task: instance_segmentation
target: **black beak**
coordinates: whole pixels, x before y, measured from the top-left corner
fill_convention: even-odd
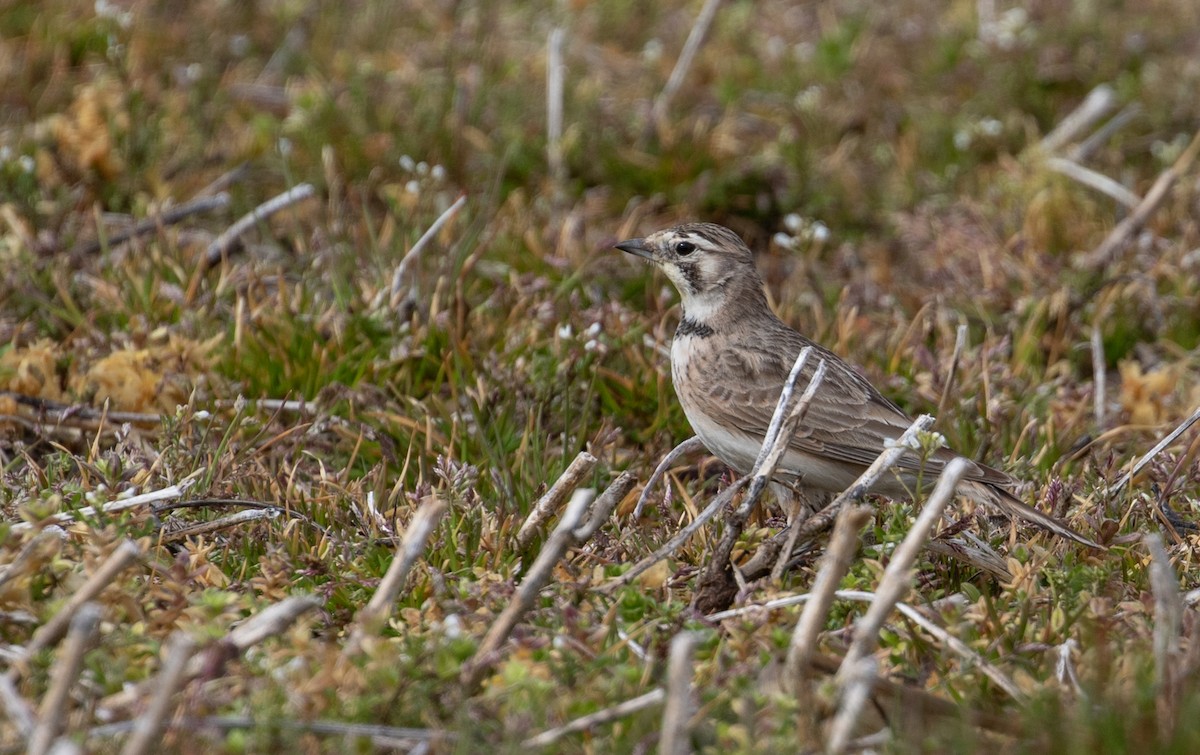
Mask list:
[[[644,238],[633,238],[616,244],[614,247],[626,252],[649,260],[653,260],[653,255]]]

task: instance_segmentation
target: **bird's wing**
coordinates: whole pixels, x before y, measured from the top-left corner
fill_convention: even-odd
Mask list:
[[[707,408],[721,424],[741,430],[752,437],[764,437],[782,388],[800,350],[808,345],[814,349],[797,382],[796,391],[803,391],[822,359],[826,364],[826,373],[791,444],[794,450],[865,468],[912,424],[912,419],[841,358],[781,324],[780,328],[734,348],[727,348],[719,356],[721,374],[738,376],[738,380],[711,386]],[[896,465],[898,471],[914,473],[922,470],[933,478],[958,454],[943,447],[923,461],[914,454],[905,454]],[[1014,481],[1007,474],[973,461],[965,478],[989,484],[1008,485]]]

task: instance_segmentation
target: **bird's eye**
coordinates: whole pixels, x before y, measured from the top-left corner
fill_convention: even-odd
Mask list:
[[[696,250],[696,245],[689,241],[681,241],[675,245],[675,250],[677,254],[685,256],[690,254]]]

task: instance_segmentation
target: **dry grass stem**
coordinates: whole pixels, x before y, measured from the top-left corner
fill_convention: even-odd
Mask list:
[[[415,751],[414,744],[456,739],[454,734],[439,730],[326,720],[296,720],[276,717],[270,724],[280,730],[300,732],[344,738],[349,737],[368,738],[387,751],[403,749],[411,753]],[[203,732],[214,729],[221,731],[251,730],[263,725],[263,720],[252,716],[206,716],[202,717],[184,717],[169,722],[171,730]],[[89,739],[116,736],[131,731],[135,722],[123,721],[93,727],[84,732]]]
[[[1091,349],[1093,376],[1094,408],[1094,415],[1097,431],[1103,430],[1106,418],[1106,363],[1104,354],[1103,339],[1099,323],[1093,323],[1091,335]]]
[[[406,303],[415,300],[415,283],[411,281],[406,292],[404,286],[409,267],[417,262],[424,249],[459,212],[465,206],[467,198],[465,194],[458,197],[427,229],[404,256],[393,272],[389,292],[389,306],[394,311],[399,311]]]
[[[1200,419],[1200,406],[1198,406],[1191,415],[1135,462],[1131,469],[1123,475],[1114,486],[1114,490],[1119,491],[1129,484],[1136,475],[1156,456],[1185,432]]]
[[[566,168],[563,158],[562,146],[563,122],[563,104],[565,69],[563,57],[564,28],[556,26],[549,34],[547,56],[547,149],[548,170],[555,187],[555,191],[561,193],[564,189],[566,178]]]
[[[651,113],[654,126],[661,136],[670,120],[668,116],[672,100],[680,88],[706,36],[720,4],[720,0],[706,0],[691,30],[679,57],[665,85],[653,104]]]
[[[1183,608],[1178,586],[1178,579],[1172,566],[1161,535],[1157,533],[1145,533],[1142,540],[1151,558],[1149,566],[1150,585],[1154,598],[1154,623],[1153,648],[1155,663],[1155,678],[1158,689],[1163,690],[1169,686],[1172,667],[1178,657]]]
[[[611,707],[577,718],[562,726],[550,729],[524,741],[521,746],[532,748],[549,746],[568,734],[585,731],[661,704],[667,695],[663,688],[655,688],[649,692]]]
[[[176,499],[183,494],[185,486],[179,485],[172,485],[165,488],[113,501],[97,506],[87,506],[74,511],[62,512],[51,516],[37,523],[19,522],[12,525],[11,532],[24,532],[37,527],[42,528],[53,525],[64,526],[71,524],[81,519],[95,516],[99,513],[110,515],[166,500]]]
[[[243,216],[209,244],[202,259],[202,269],[206,269],[217,264],[240,244],[242,236],[259,223],[283,210],[309,198],[316,194],[312,184],[302,183],[270,199]]]
[[[245,510],[208,521],[192,523],[174,528],[162,530],[161,542],[166,543],[176,542],[229,529],[249,523],[277,518],[283,511],[277,507],[267,508]]]
[[[295,595],[271,605],[251,617],[231,631],[225,641],[240,653],[265,640],[283,633],[304,613],[322,607],[323,601],[317,597],[306,595]]]
[[[377,632],[391,610],[402,589],[413,566],[425,551],[426,544],[449,507],[443,498],[431,496],[420,506],[406,530],[400,545],[388,569],[371,599],[355,618],[354,627],[344,652],[351,654],[357,653],[366,634]]]
[[[843,689],[839,702],[838,710],[830,727],[830,731],[825,752],[830,753],[843,753],[853,736],[863,709],[870,697],[878,676],[876,660],[869,656],[856,659],[851,663],[848,656],[843,662],[839,677],[843,677]]]
[[[85,654],[95,642],[101,617],[101,609],[93,603],[83,603],[72,614],[67,638],[50,672],[50,684],[38,710],[37,722],[31,736],[27,752],[33,755],[43,755],[49,751],[54,741],[63,729],[69,695],[81,671]]]
[[[132,733],[122,749],[122,755],[143,755],[154,751],[155,747],[161,745],[160,738],[169,721],[174,696],[185,680],[188,663],[195,649],[195,643],[185,632],[177,631],[168,640],[165,659],[159,672],[146,709],[135,721]]]
[[[524,551],[540,532],[546,523],[561,506],[568,497],[594,469],[598,461],[596,457],[587,451],[581,451],[545,494],[535,503],[516,534],[515,542],[518,550]]]
[[[71,251],[71,255],[86,256],[93,255],[106,246],[110,248],[136,237],[147,235],[161,229],[178,223],[194,215],[208,213],[227,208],[231,200],[227,193],[221,192],[211,196],[202,196],[159,212],[156,216],[143,219],[127,230],[106,237],[98,227],[99,237],[95,240],[79,245]]]
[[[945,379],[945,384],[938,405],[938,414],[940,415],[944,412],[957,378],[958,370],[968,335],[968,327],[966,323],[962,323],[957,326],[955,344],[948,372]]]
[[[953,496],[959,482],[967,470],[969,462],[958,457],[946,465],[937,483],[908,534],[892,555],[876,592],[876,597],[865,614],[856,624],[853,642],[847,652],[843,668],[848,674],[860,660],[872,654],[877,645],[879,632],[884,622],[895,606],[910,588],[912,566],[935,525]]]
[[[1143,112],[1141,105],[1135,102],[1127,105],[1112,118],[1082,142],[1072,147],[1067,153],[1067,157],[1077,163],[1081,163],[1090,158],[1092,154],[1107,142],[1115,133],[1128,124]]]
[[[816,648],[818,636],[824,626],[838,586],[848,570],[857,550],[859,532],[871,518],[871,508],[855,506],[845,509],[839,516],[819,571],[811,589],[810,598],[806,603],[793,632],[785,662],[783,677],[785,688],[794,691],[800,689],[803,675]]]
[[[695,707],[692,690],[693,668],[692,658],[697,639],[692,632],[680,632],[672,638],[668,657],[667,692],[661,727],[658,752],[664,755],[686,755],[692,751],[690,731],[690,723]]]
[[[143,552],[140,546],[132,540],[126,540],[121,542],[100,566],[68,600],[56,615],[38,629],[24,649],[25,658],[28,658],[57,642],[72,620],[84,605],[92,601],[126,569],[142,558]],[[9,674],[18,673],[18,665],[9,669]]]
[[[582,542],[583,537],[589,537],[637,481],[630,473],[624,471],[591,506],[591,514],[585,523],[589,500],[585,497],[574,498],[564,511],[557,525],[538,554],[510,603],[494,621],[461,675],[464,685],[473,689],[493,662],[493,658],[522,617],[533,605],[539,592],[550,580],[555,565],[565,556],[568,549]]]
[[[13,725],[19,737],[26,740],[30,737],[36,724],[35,712],[30,704],[20,693],[16,686],[13,676],[9,674],[2,674],[0,678],[0,702],[8,719]]]
[[[1142,199],[1115,180],[1098,172],[1087,168],[1067,159],[1058,157],[1049,157],[1044,161],[1047,168],[1070,178],[1109,197],[1118,203],[1128,208],[1135,208]]]
[[[676,552],[706,523],[720,511],[731,503],[738,492],[749,483],[751,478],[742,477],[732,483],[724,490],[686,526],[657,550],[628,569],[618,577],[605,584],[600,590],[610,593],[631,582],[662,560],[668,558]]]
[[[225,661],[238,656],[251,647],[269,638],[282,634],[304,613],[323,606],[324,602],[315,596],[295,595],[273,604],[253,615],[231,630],[223,640],[201,652],[192,656],[187,667],[187,677],[192,678],[217,668],[223,668]]]
[[[1142,229],[1167,196],[1177,180],[1186,175],[1200,150],[1200,132],[1198,130],[1187,147],[1176,160],[1172,166],[1163,171],[1142,200],[1132,212],[1120,222],[1094,250],[1083,257],[1081,262],[1084,267],[1094,270],[1107,268],[1115,262],[1118,255],[1130,239]]]
[[[919,449],[917,435],[931,427],[935,419],[930,415],[920,415],[894,444],[884,450],[856,481],[823,509],[799,525],[799,533],[793,538],[790,532],[780,532],[761,545],[755,555],[744,565],[742,570],[747,579],[756,579],[768,573],[786,543],[792,539],[797,546],[810,541],[833,526],[838,514],[844,506],[865,496],[878,479],[895,465],[904,454]]]
[[[633,517],[635,521],[640,518],[644,509],[654,489],[665,475],[667,471],[682,456],[698,451],[707,450],[699,436],[693,436],[674,447],[659,463],[643,488],[633,512]]]
[[[1039,143],[1038,148],[1042,153],[1049,155],[1081,137],[1088,130],[1118,106],[1117,96],[1113,88],[1107,84],[1100,84],[1091,91],[1080,105],[1065,118]]]
[[[726,527],[705,570],[699,578],[693,601],[695,608],[703,613],[727,606],[738,588],[736,576],[730,560],[735,546],[759,498],[771,480],[825,375],[825,360],[819,362],[805,391],[797,398],[795,394],[795,385],[811,353],[811,347],[805,347],[797,357],[782,390],[757,459],[749,475],[751,479],[749,490],[736,510],[727,518]]]

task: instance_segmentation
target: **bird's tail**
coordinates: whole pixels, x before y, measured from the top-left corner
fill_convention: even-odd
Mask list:
[[[1078,533],[1057,519],[1027,505],[1003,488],[976,481],[970,480],[959,484],[959,492],[977,501],[994,506],[1011,516],[1019,518],[1037,525],[1061,537],[1069,539],[1095,549],[1104,550],[1104,547]]]

